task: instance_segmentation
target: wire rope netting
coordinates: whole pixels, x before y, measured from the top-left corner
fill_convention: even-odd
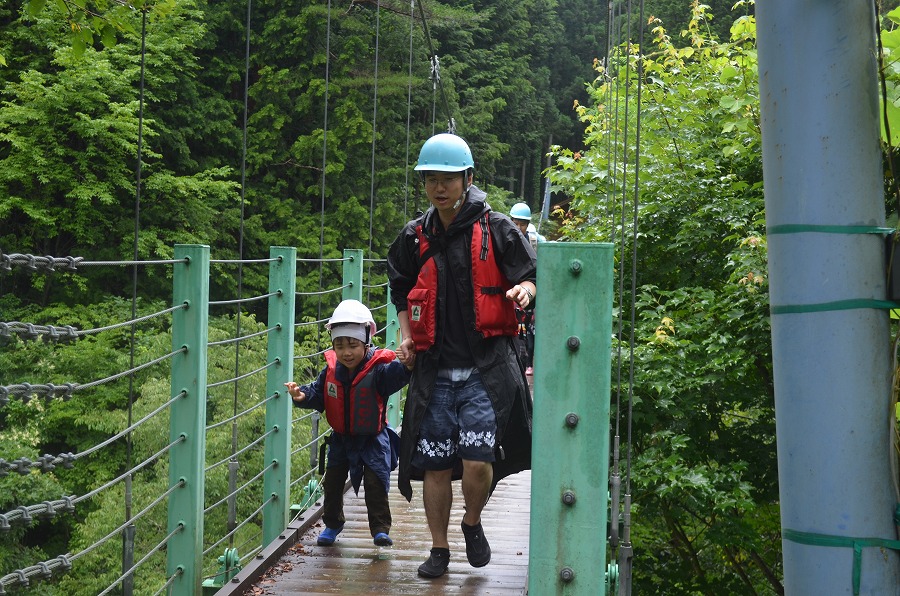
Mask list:
[[[56,453],[42,453],[43,444],[0,445],[0,481],[16,495],[29,495],[31,500],[12,502],[0,515],[0,530],[20,538],[59,522],[70,528],[75,540],[58,552],[41,550],[42,556],[14,568],[0,570],[0,584],[5,588],[22,587],[45,579],[63,584],[81,568],[110,582],[108,589],[132,580],[144,586],[172,582],[165,572],[166,542],[179,534],[177,527],[165,534],[168,495],[181,489],[179,483],[170,485],[166,472],[170,449],[183,442],[185,437],[169,437],[172,406],[185,399],[184,392],[172,391],[171,360],[184,356],[190,348],[173,346],[173,315],[191,308],[187,303],[131,314],[125,301],[97,327],[82,328],[79,321],[0,322],[1,356],[32,354],[50,365],[26,370],[18,366],[5,368],[0,379],[0,405],[6,435],[45,435],[51,422],[70,409],[81,413],[76,419],[78,442],[55,441]],[[279,327],[266,324],[264,316],[243,314],[242,336],[236,336],[230,307],[253,308],[259,297],[236,300],[209,300],[210,320],[206,350],[204,502],[204,579],[217,577],[217,555],[224,542],[249,557],[261,548],[260,514],[269,500],[262,495],[263,477],[272,465],[265,463],[265,441],[275,432],[266,426],[266,407],[280,395],[267,393],[266,377],[278,363],[267,352],[268,339]],[[348,288],[338,285],[332,288],[294,292],[297,299],[293,349],[280,357],[294,360],[294,377],[304,383],[316,378],[328,340],[322,320],[302,312],[316,312],[319,299],[329,312]],[[309,504],[317,484],[319,445],[330,429],[318,412],[292,409],[291,469],[290,490],[292,502]],[[382,301],[372,308],[379,320],[386,306],[386,284],[383,260],[368,262],[372,277],[359,287]],[[122,552],[121,536],[132,530],[136,560],[118,572],[98,570]],[[341,269],[347,260],[297,259],[299,267]],[[126,444],[130,446],[132,462],[117,470],[108,464],[120,459]],[[127,480],[132,490],[134,512],[123,518]],[[91,370],[106,371],[104,376],[77,377]],[[237,261],[219,260],[215,266],[237,266]],[[246,266],[267,266],[272,259],[262,259]],[[239,351],[239,365],[235,371],[232,349]],[[133,332],[135,364],[129,364]],[[238,395],[236,410],[230,400],[234,392]],[[110,322],[110,315],[121,315],[122,321]],[[178,260],[166,265],[184,265]]]

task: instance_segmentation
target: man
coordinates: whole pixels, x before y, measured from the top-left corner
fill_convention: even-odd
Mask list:
[[[528,238],[532,246],[536,251],[536,245],[546,241],[546,238],[538,233],[536,228],[531,221],[532,214],[529,206],[525,202],[520,202],[513,205],[509,214],[512,220],[520,230],[522,234]]]
[[[530,468],[531,446],[531,401],[515,345],[517,329],[515,306],[532,309],[536,293],[536,256],[532,247],[507,216],[490,212],[485,193],[472,185],[474,164],[469,146],[458,136],[442,133],[428,139],[421,150],[415,170],[420,172],[431,207],[418,218],[407,223],[390,248],[387,261],[392,301],[397,308],[402,340],[397,351],[401,362],[414,365],[404,411],[398,482],[401,493],[411,501],[411,479],[423,479],[423,499],[432,542],[430,557],[417,569],[420,577],[437,578],[446,572],[450,558],[448,530],[452,501],[452,480],[461,479],[465,510],[461,525],[469,564],[478,568],[490,562],[491,549],[481,527],[481,513],[496,483],[505,476]]]

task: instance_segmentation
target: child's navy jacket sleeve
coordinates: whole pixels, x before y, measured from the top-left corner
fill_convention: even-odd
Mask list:
[[[294,402],[295,406],[308,409],[314,409],[320,412],[324,411],[325,404],[324,401],[324,394],[325,380],[327,372],[327,366],[322,369],[314,382],[310,384],[300,386],[298,389],[306,395],[306,399],[301,403]]]
[[[393,360],[392,362],[379,365],[378,370],[378,377],[376,380],[376,388],[379,394],[385,398],[400,390],[408,384],[412,373],[398,360]]]

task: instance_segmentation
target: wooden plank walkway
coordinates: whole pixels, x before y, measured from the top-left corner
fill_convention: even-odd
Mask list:
[[[333,547],[316,546],[316,538],[324,527],[319,518],[321,509],[311,510],[301,526],[295,526],[295,538],[286,532],[283,545],[272,545],[257,557],[258,563],[244,568],[232,581],[217,592],[216,596],[277,596],[291,594],[395,595],[414,594],[474,596],[527,594],[531,472],[526,471],[504,479],[498,484],[482,515],[482,524],[492,549],[492,560],[487,566],[475,569],[468,564],[465,554],[465,543],[460,530],[463,508],[460,482],[453,482],[454,500],[450,524],[451,563],[447,573],[439,579],[430,580],[418,577],[417,568],[427,558],[431,544],[423,507],[420,482],[413,483],[414,493],[412,502],[408,503],[396,489],[396,476],[392,480],[390,498],[393,518],[392,547],[375,547],[369,534],[362,487],[358,497],[350,490],[345,496],[346,525]]]

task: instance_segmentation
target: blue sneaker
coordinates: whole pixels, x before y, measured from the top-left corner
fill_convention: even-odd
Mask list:
[[[377,533],[374,537],[374,544],[380,546],[392,546],[393,542],[389,535],[385,533],[381,532],[382,533]]]
[[[328,527],[323,531],[320,534],[317,540],[317,545],[324,546],[329,546],[333,545],[337,536],[343,529],[343,524],[339,528],[332,528]]]

